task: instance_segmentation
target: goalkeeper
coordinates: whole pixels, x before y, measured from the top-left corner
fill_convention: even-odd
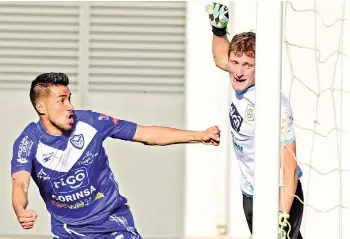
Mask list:
[[[220,3],[214,3],[207,6],[207,11],[212,28],[213,35],[212,44],[212,53],[216,66],[223,70],[228,72],[232,87],[232,101],[229,112],[230,126],[234,149],[241,173],[240,184],[243,196],[243,207],[247,223],[251,233],[253,232],[253,206],[254,184],[254,136],[255,78],[255,33],[251,32],[245,32],[235,35],[230,43],[226,36],[226,30],[229,19],[228,8]],[[301,184],[299,179],[302,175],[302,171],[298,166],[294,156],[296,152],[296,141],[293,129],[293,118],[290,105],[286,97],[281,95],[281,179],[285,187],[281,187],[280,198],[280,203],[279,238],[294,239],[302,239],[300,228],[303,212],[303,204],[293,195],[295,195],[303,201],[303,193]]]

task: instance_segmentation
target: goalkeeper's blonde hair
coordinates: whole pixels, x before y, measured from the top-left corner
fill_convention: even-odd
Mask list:
[[[228,55],[229,57],[232,51],[236,56],[240,57],[244,54],[250,57],[255,58],[255,45],[256,37],[254,32],[244,32],[242,33],[236,34],[232,39],[229,45],[229,50]]]

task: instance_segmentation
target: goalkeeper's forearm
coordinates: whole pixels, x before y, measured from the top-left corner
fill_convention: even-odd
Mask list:
[[[229,42],[226,35],[222,36],[217,36],[214,34],[213,33],[212,46],[212,52],[213,56],[216,66],[226,71],[227,71],[228,57],[229,46]]]
[[[229,20],[229,10],[227,6],[220,3],[212,2],[214,3],[206,5],[206,11],[208,14],[209,18],[212,28],[213,37],[212,42],[212,52],[213,58],[217,67],[221,68],[223,70],[227,71],[228,58],[229,42],[227,38],[227,27]]]
[[[281,188],[280,195],[280,211],[289,214],[294,200],[298,200],[298,199],[294,197],[298,183],[298,174],[297,169],[293,170],[284,170],[283,175],[283,179],[284,187]]]

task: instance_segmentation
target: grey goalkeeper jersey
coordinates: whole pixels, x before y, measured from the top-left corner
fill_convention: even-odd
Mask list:
[[[232,89],[232,100],[229,112],[230,124],[230,129],[232,137],[234,150],[238,163],[241,172],[240,183],[241,188],[244,194],[248,196],[253,196],[254,192],[254,164],[255,160],[254,153],[255,143],[254,145],[255,117],[255,85],[242,92],[236,92]],[[280,139],[281,145],[290,143],[296,140],[293,128],[293,119],[291,107],[286,97],[282,93],[281,98],[281,135]],[[299,179],[302,175],[302,171],[298,165],[298,173]],[[263,160],[269,160],[268,158]]]

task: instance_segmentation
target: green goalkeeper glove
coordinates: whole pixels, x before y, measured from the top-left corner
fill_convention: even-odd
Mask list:
[[[278,238],[281,239],[290,239],[290,233],[291,227],[289,222],[288,221],[289,217],[290,219],[290,215],[287,213],[281,212],[280,210],[279,217],[279,234]]]
[[[228,6],[222,5],[223,4],[213,2],[212,4],[208,4],[206,7],[206,12],[207,12],[209,16],[209,20],[212,27],[212,31],[214,35],[219,36],[223,36],[227,34],[227,27],[229,20],[229,11],[227,7]]]

